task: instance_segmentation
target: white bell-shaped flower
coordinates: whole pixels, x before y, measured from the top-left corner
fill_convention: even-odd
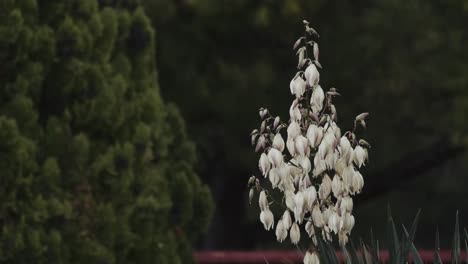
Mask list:
[[[323,129],[314,124],[311,124],[308,128],[307,133],[306,131],[306,136],[309,141],[309,143],[313,148],[317,147],[320,143],[323,137]]]
[[[308,211],[312,211],[314,202],[315,202],[317,198],[317,194],[316,190],[314,186],[309,186],[304,192],[308,207]]]
[[[305,226],[305,229],[307,233],[309,236],[310,237],[314,236],[315,235],[315,231],[314,229],[313,222],[309,220],[308,220]]]
[[[289,210],[285,210],[281,218],[282,221],[284,226],[288,231],[289,229],[290,228],[292,224],[292,220]]]
[[[309,142],[306,137],[305,137],[301,135],[295,138],[295,146],[297,153],[298,154],[304,156],[308,155],[310,153],[309,148]]]
[[[318,205],[315,205],[312,211],[312,218],[313,222],[316,227],[320,228],[324,226],[324,222],[323,218],[322,213]]]
[[[295,222],[294,222],[290,230],[290,238],[292,243],[297,245],[300,240],[300,232],[298,224]]]
[[[271,165],[268,159],[268,156],[264,153],[262,153],[259,160],[259,168],[263,175],[266,177],[269,171],[270,171]]]
[[[277,149],[282,153],[285,147],[285,143],[280,133],[277,133],[274,138],[272,146]]]
[[[343,192],[343,183],[341,180],[340,176],[337,174],[334,175],[331,186],[332,187],[332,191],[334,196],[337,197],[341,196]]]
[[[295,203],[295,196],[294,192],[290,191],[286,191],[288,192],[285,192],[285,196],[286,204],[287,208],[294,212],[296,206]]]
[[[259,198],[259,206],[261,211],[267,210],[269,209],[269,205],[266,195],[265,191],[262,190],[260,193]]]
[[[353,176],[352,183],[352,188],[355,193],[360,193],[362,189],[364,184],[364,180],[363,177],[360,172],[356,170]]]
[[[260,220],[264,227],[267,231],[273,228],[274,222],[274,217],[272,213],[268,208],[267,210],[265,210],[261,211],[260,216]]]
[[[279,183],[280,185],[281,180],[278,172],[279,170],[279,168],[274,168],[270,170],[269,175],[269,179],[272,185],[272,187],[273,189],[277,187],[278,187]]]
[[[362,147],[359,145],[355,147],[354,152],[353,160],[354,162],[358,167],[359,168],[364,164],[368,157],[367,150]]]
[[[331,190],[331,186],[332,182],[330,178],[326,173],[323,178],[322,182],[319,188],[319,198],[322,200],[326,199],[330,194]]]
[[[277,224],[275,232],[277,239],[279,242],[283,242],[286,238],[288,234],[287,229],[286,229],[282,220],[279,220]]]
[[[316,252],[315,251],[311,253],[308,250],[304,257],[303,263],[306,264],[320,264],[320,261],[318,256]]]
[[[333,211],[330,215],[328,221],[328,225],[331,230],[336,234],[337,234],[340,228],[340,217],[336,211]]]
[[[278,149],[274,148],[271,148],[268,153],[268,158],[271,163],[273,166],[274,167],[280,167],[283,163],[283,157],[281,153]]]
[[[315,87],[315,85],[317,85],[319,81],[320,75],[316,67],[312,62],[306,69],[305,72],[305,76],[307,83],[310,87]]]
[[[295,121],[293,120],[289,125],[287,129],[288,139],[294,139],[301,134],[301,130],[299,124]]]
[[[322,112],[325,96],[324,92],[320,85],[315,86],[310,100],[311,109],[312,107],[312,112],[316,114],[320,113],[321,110]]]
[[[303,222],[303,220],[306,210],[307,206],[307,202],[305,198],[303,193],[300,191],[298,191],[295,196],[295,205],[294,214],[296,222],[300,223],[299,224]]]

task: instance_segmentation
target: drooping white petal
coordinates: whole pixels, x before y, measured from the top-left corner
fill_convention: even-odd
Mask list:
[[[337,174],[334,175],[331,186],[332,188],[333,195],[338,198],[343,192],[343,184],[339,175]]]
[[[302,223],[307,205],[307,202],[302,192],[300,191],[298,191],[295,196],[295,205],[294,214],[296,222],[301,223]]]
[[[272,185],[272,188],[275,189],[279,184],[281,180],[278,171],[279,173],[279,168],[274,168],[270,170],[269,175],[269,179]]]
[[[306,137],[305,137],[301,135],[295,138],[295,147],[298,154],[303,156],[308,155],[309,151],[309,143]]]

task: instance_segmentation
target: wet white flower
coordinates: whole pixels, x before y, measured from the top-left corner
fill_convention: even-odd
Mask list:
[[[259,160],[259,168],[263,175],[266,177],[271,167],[271,165],[266,154],[264,153],[262,153]]]
[[[269,205],[266,195],[265,191],[261,191],[259,197],[259,204],[260,210],[265,211],[263,210],[267,210],[269,209]]]
[[[272,148],[271,148],[268,153],[268,158],[271,163],[273,166],[274,167],[280,167],[283,163],[283,157],[281,153],[278,149]]]
[[[289,210],[285,210],[281,219],[284,226],[288,231],[289,229],[292,225],[292,221]]]
[[[280,133],[277,133],[274,138],[272,146],[277,149],[281,152],[283,152],[285,145],[285,143]]]
[[[267,231],[273,228],[274,222],[274,218],[272,212],[269,209],[261,211],[260,216],[260,220],[264,227]]]
[[[275,232],[277,239],[279,242],[283,242],[286,238],[288,234],[287,230],[284,225],[282,221],[283,220],[279,220],[277,224]]]
[[[320,85],[318,85],[314,88],[310,101],[312,112],[318,114],[323,108],[323,104],[325,97],[324,92]]]
[[[364,164],[368,157],[368,155],[367,150],[362,147],[359,145],[355,147],[354,152],[353,160],[356,165],[360,168]]]
[[[298,224],[295,222],[294,222],[290,230],[290,238],[292,243],[297,245],[300,240],[300,232]]]
[[[311,87],[313,87],[318,84],[320,76],[320,75],[316,67],[312,62],[306,69],[305,71],[305,75],[307,82],[307,84]]]
[[[304,257],[303,263],[306,264],[320,264],[320,261],[318,256],[316,252],[315,251],[311,253],[308,250],[306,254]]]

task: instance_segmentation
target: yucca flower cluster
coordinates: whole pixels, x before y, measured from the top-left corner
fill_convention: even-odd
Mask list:
[[[308,22],[304,21],[305,35],[297,40],[294,46],[298,56],[298,71],[290,83],[290,91],[294,98],[289,110],[289,123],[282,122],[279,116],[273,116],[265,107],[258,110],[262,120],[260,128],[252,131],[251,140],[256,152],[261,152],[258,165],[261,174],[270,181],[262,184],[261,177],[252,176],[249,180],[250,191],[249,198],[251,202],[257,190],[259,194],[260,220],[266,230],[275,229],[277,240],[282,243],[288,237],[294,245],[300,241],[300,226],[303,226],[315,245],[317,245],[317,234],[321,235],[325,241],[332,241],[333,234],[337,236],[341,245],[345,245],[355,223],[352,196],[361,192],[365,181],[359,170],[367,161],[369,144],[364,140],[357,138],[356,133],[358,126],[366,127],[365,119],[368,113],[362,113],[355,118],[353,130],[342,133],[337,123],[337,111],[332,99],[340,95],[334,87],[325,92],[319,83],[320,75],[318,69],[322,67],[319,61],[319,47],[315,39],[319,38],[317,32],[309,26]],[[277,203],[285,210],[274,226],[275,217],[270,209],[271,203]],[[319,263],[315,251],[308,251],[304,259],[304,263]],[[274,201],[273,190],[278,190],[282,195],[282,201]]]

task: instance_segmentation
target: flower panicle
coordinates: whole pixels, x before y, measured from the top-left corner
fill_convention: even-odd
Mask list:
[[[297,51],[298,61],[298,70],[290,82],[289,89],[293,98],[289,111],[289,119],[286,123],[278,116],[273,116],[267,108],[259,108],[259,114],[262,121],[259,128],[252,131],[251,140],[256,152],[261,152],[258,167],[265,180],[255,179],[255,190],[260,191],[259,203],[260,209],[260,219],[266,230],[273,229],[274,217],[268,205],[274,201],[272,195],[266,192],[264,186],[271,186],[272,190],[278,190],[282,197],[279,205],[284,211],[276,226],[275,232],[278,242],[284,242],[288,234],[293,245],[300,242],[300,227],[303,226],[316,248],[318,234],[326,241],[332,241],[335,236],[341,245],[345,245],[356,221],[353,215],[353,196],[361,192],[365,181],[359,170],[367,163],[369,144],[363,139],[357,139],[358,125],[365,129],[368,113],[359,114],[354,121],[354,128],[343,133],[338,125],[338,112],[332,100],[340,94],[336,88],[332,87],[325,91],[320,84],[319,47],[317,41],[318,35],[305,20],[305,34],[295,42],[294,47]],[[319,263],[314,251],[305,255],[304,263]],[[253,185],[253,180],[248,181]]]

